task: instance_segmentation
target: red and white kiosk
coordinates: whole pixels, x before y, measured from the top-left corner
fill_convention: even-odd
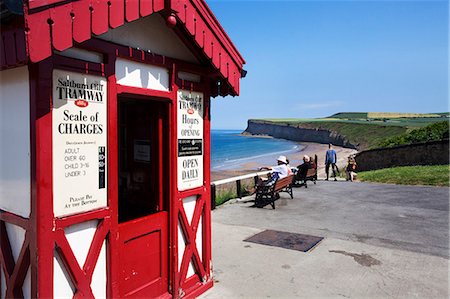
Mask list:
[[[219,95],[237,95],[244,61],[204,1],[198,0],[28,0],[20,1],[2,1],[0,96],[0,298],[118,298],[133,297],[144,298],[163,297],[170,298],[195,297],[212,286],[210,194],[210,98]],[[19,11],[2,9],[19,2]]]

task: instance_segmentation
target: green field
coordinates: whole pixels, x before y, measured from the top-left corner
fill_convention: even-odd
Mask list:
[[[385,139],[403,135],[410,132],[415,129],[425,127],[431,124],[444,121],[449,119],[449,113],[443,113],[418,114],[408,113],[401,113],[359,112],[340,112],[328,117],[311,119],[303,118],[294,118],[276,119],[272,118],[253,120],[251,121],[294,126],[313,129],[325,129],[336,132],[341,135],[346,137],[352,144],[356,145],[360,150],[378,147]]]
[[[330,116],[329,118],[352,119],[391,119],[414,118],[434,118],[444,116],[448,117],[448,113],[427,113],[423,114],[417,113],[408,113],[386,112],[340,112]]]
[[[408,185],[420,185],[443,186],[449,186],[450,172],[450,165],[437,165],[435,166],[414,166],[396,167],[371,171],[363,172],[358,173],[358,180],[370,182],[384,183]]]

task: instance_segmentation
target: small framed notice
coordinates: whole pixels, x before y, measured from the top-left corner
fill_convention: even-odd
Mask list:
[[[149,162],[151,161],[150,152],[150,141],[148,140],[134,140],[133,144],[134,160],[134,161],[139,162]]]

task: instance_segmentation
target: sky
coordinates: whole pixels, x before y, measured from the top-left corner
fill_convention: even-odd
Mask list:
[[[326,1],[284,0],[274,1],[252,0],[206,0],[209,6],[246,62],[244,69],[248,71],[247,76],[241,80],[241,91],[238,97],[217,97],[212,99],[212,129],[245,129],[249,118],[308,118],[325,117],[338,112],[399,112],[424,113],[449,111],[448,41],[449,29],[449,7],[447,1],[429,0],[424,1],[410,0],[347,1],[343,0]]]

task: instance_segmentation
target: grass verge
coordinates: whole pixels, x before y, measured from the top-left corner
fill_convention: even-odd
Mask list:
[[[432,166],[412,166],[396,167],[358,173],[358,179],[362,181],[382,183],[386,183],[408,185],[420,185],[443,186],[449,186],[450,174],[450,165],[436,165]]]
[[[238,197],[235,184],[234,182],[232,183],[226,184],[219,187],[216,191],[216,196],[215,200],[216,206],[218,206],[226,202],[231,199],[237,198]],[[250,195],[251,191],[253,188],[253,184],[249,183],[241,182],[241,196],[244,197]]]

